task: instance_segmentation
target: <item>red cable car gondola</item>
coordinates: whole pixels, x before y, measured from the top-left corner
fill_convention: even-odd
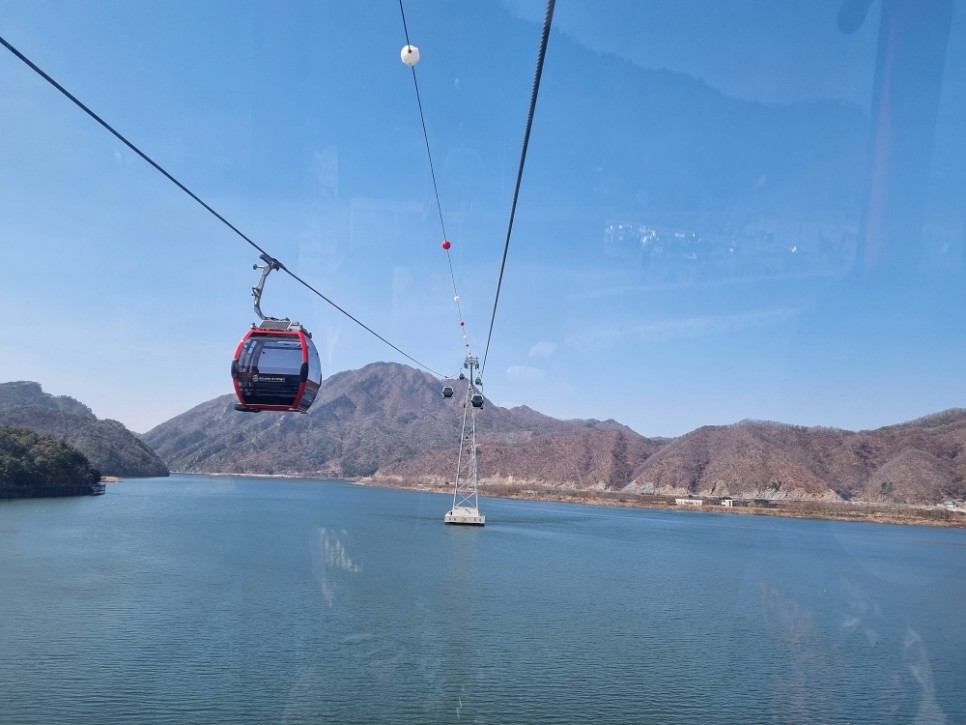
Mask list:
[[[245,412],[274,411],[307,413],[319,390],[322,374],[319,356],[308,331],[295,321],[265,317],[260,311],[260,295],[269,272],[281,267],[277,261],[263,254],[262,258],[266,263],[259,283],[253,290],[256,314],[263,320],[258,326],[253,326],[243,337],[236,349],[231,367],[231,374],[238,401],[234,409]]]
[[[239,401],[235,410],[254,412],[265,410],[272,411],[307,412],[318,392],[321,379],[321,366],[318,354],[309,333],[296,322],[267,320],[249,330],[240,342],[236,350],[231,369],[235,391]]]

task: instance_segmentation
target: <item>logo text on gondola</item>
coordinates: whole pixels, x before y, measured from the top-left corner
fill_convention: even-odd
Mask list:
[[[261,382],[267,382],[282,383],[286,382],[284,377],[273,376],[257,375],[257,374],[252,377],[252,381],[256,383]]]

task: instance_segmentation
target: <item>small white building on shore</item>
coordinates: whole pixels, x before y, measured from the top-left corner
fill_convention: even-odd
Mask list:
[[[687,498],[675,498],[675,505],[700,506],[704,505],[703,499]]]

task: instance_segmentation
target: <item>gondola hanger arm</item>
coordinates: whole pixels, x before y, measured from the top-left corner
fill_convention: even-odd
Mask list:
[[[274,270],[279,270],[283,268],[282,264],[277,260],[266,253],[262,253],[259,258],[266,263],[263,265],[254,264],[252,269],[261,269],[262,273],[258,282],[252,289],[252,293],[254,298],[254,310],[257,316],[262,320],[276,320],[280,318],[267,317],[263,314],[260,308],[260,301],[263,291],[264,285],[270,272]]]

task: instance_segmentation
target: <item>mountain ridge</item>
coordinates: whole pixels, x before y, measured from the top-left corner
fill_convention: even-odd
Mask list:
[[[746,419],[730,425],[704,426],[676,438],[648,438],[613,420],[557,420],[524,406],[503,409],[487,400],[477,426],[480,483],[512,490],[526,487],[783,500],[844,501],[904,504],[936,504],[951,499],[966,500],[966,410],[953,408],[907,422],[862,432]],[[147,432],[143,437],[173,469],[188,472],[281,475],[418,482],[441,486],[454,479],[460,431],[462,387],[449,402],[440,395],[441,383],[431,375],[398,363],[373,363],[357,370],[339,372],[324,380],[318,398],[307,415],[242,414],[234,411],[234,396],[227,395],[205,402]]]

